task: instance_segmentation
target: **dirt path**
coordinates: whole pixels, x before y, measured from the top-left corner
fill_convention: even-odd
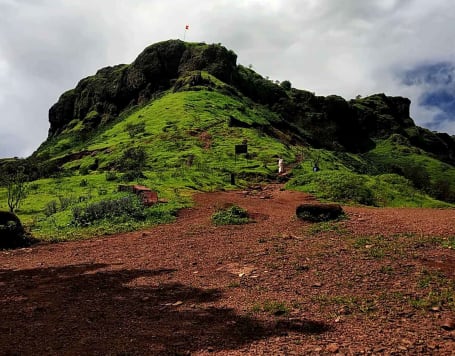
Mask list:
[[[455,320],[455,251],[441,246],[441,241],[455,235],[455,210],[345,208],[349,218],[339,223],[311,225],[295,219],[295,209],[298,204],[313,199],[306,194],[280,190],[280,185],[272,186],[256,192],[225,192],[195,195],[196,207],[181,212],[177,222],[144,231],[83,241],[41,245],[28,249],[0,252],[0,354],[41,355],[82,355],[190,355],[216,354],[223,355],[292,355],[338,353],[345,354],[450,354],[455,350],[455,333],[449,324]],[[233,202],[248,210],[256,222],[241,226],[216,227],[210,224],[210,216],[218,208]]]

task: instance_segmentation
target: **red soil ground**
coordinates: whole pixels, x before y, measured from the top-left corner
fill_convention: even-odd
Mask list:
[[[348,219],[328,224],[311,224],[295,219],[295,207],[313,199],[306,194],[280,190],[277,184],[255,192],[222,192],[195,195],[195,208],[183,210],[175,223],[156,227],[149,230],[88,240],[54,244],[40,244],[31,248],[0,252],[0,355],[227,355],[380,354],[425,354],[452,355],[455,350],[455,251],[443,246],[444,240],[455,236],[455,210],[344,207]],[[248,210],[255,222],[246,225],[217,227],[211,224],[210,217],[215,210],[232,202]]]

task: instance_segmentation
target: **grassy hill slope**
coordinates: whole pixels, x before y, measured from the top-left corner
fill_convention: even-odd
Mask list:
[[[28,195],[16,212],[36,237],[55,240],[132,230],[173,219],[178,209],[190,205],[192,192],[240,188],[264,182],[288,181],[286,188],[309,192],[326,201],[377,206],[452,207],[455,202],[455,167],[451,164],[452,152],[443,150],[452,140],[446,135],[437,135],[415,126],[408,114],[409,102],[403,98],[390,98],[381,94],[349,102],[339,97],[318,97],[311,93],[291,88],[290,82],[280,86],[239,65],[236,71],[232,66],[233,54],[213,46],[201,46],[189,63],[180,66],[178,78],[168,80],[174,73],[159,79],[168,85],[143,97],[148,89],[144,81],[142,92],[132,88],[130,95],[139,95],[141,99],[134,100],[116,115],[103,113],[118,94],[110,80],[120,83],[139,73],[138,63],[104,69],[97,75],[82,80],[76,90],[65,93],[53,109],[53,130],[49,137],[32,156],[24,160],[5,160],[0,163],[1,177],[9,170],[21,169],[29,176]],[[120,184],[141,184],[156,190],[160,198],[167,200],[144,210],[130,194],[117,191]],[[95,82],[109,82],[109,101],[93,103],[97,96],[107,95],[102,87],[86,89]],[[277,175],[277,158],[284,158],[287,171],[285,177]],[[227,54],[223,65],[213,66],[209,60],[214,52],[217,57]],[[7,188],[0,188],[0,209],[6,210]],[[214,75],[227,66],[231,69],[232,78]],[[246,144],[249,152],[235,155],[235,145]],[[72,117],[64,116],[68,106],[80,105]],[[199,62],[211,70],[191,70]],[[138,59],[154,54],[152,45]],[[178,53],[185,53],[185,45],[178,42]],[[423,149],[434,141],[431,153]],[[71,105],[65,100],[69,96],[73,97]],[[415,142],[421,139],[422,143],[417,147]],[[321,169],[313,173],[314,165]],[[102,75],[102,81],[93,79]]]
[[[170,220],[177,209],[189,204],[188,196],[191,191],[198,190],[208,191],[231,188],[231,175],[235,174],[236,184],[244,185],[248,182],[272,179],[276,176],[277,158],[282,157],[288,162],[295,162],[295,147],[290,147],[252,127],[231,126],[233,117],[237,126],[243,123],[247,126],[255,124],[266,126],[277,117],[273,113],[243,97],[233,97],[206,87],[193,87],[190,91],[169,92],[143,106],[131,110],[115,122],[81,139],[80,133],[84,128],[77,124],[41,146],[38,156],[51,157],[61,165],[60,177],[40,179],[29,184],[31,188],[18,213],[23,220],[32,225],[33,233],[40,238],[60,238],[134,229],[142,225],[156,222],[156,215],[148,218],[138,225],[119,221],[115,227],[109,222],[84,227],[83,231],[72,223],[75,208],[83,208],[92,203],[118,198],[126,194],[117,192],[117,185],[138,183],[152,188],[168,202],[148,209],[152,215],[157,211],[164,221]],[[235,155],[235,146],[247,142],[248,154]],[[0,194],[0,209],[6,209],[5,201],[6,189],[1,189]],[[136,152],[141,152],[145,160],[137,166]],[[207,78],[217,80],[204,72]]]

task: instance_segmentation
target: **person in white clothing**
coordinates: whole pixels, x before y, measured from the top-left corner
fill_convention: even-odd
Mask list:
[[[278,163],[278,173],[284,173],[284,162],[282,158],[279,158]]]

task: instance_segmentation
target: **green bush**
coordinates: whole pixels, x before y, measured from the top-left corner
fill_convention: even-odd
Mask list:
[[[140,122],[136,124],[132,123],[128,123],[126,126],[126,130],[131,138],[133,138],[137,135],[145,132],[145,122]]]
[[[48,202],[45,207],[44,210],[44,214],[48,217],[56,213],[58,209],[57,204],[58,203],[54,200],[53,200],[49,202]]]
[[[117,174],[116,172],[112,171],[107,171],[105,177],[106,181],[116,181],[118,179]]]
[[[428,192],[430,185],[430,176],[427,171],[424,167],[410,164],[403,167],[403,176],[408,179],[413,183],[414,187],[420,190],[426,191]]]
[[[122,181],[125,182],[129,182],[136,181],[140,179],[146,178],[146,177],[141,171],[137,171],[132,170],[125,172],[122,176]]]
[[[140,146],[138,147],[132,147],[127,149],[123,152],[122,156],[118,162],[118,169],[124,172],[131,171],[141,171],[144,169],[147,159],[147,154],[144,147]]]
[[[67,208],[75,203],[75,199],[72,197],[58,196],[60,205],[60,210],[62,211],[67,209]]]
[[[431,195],[438,199],[439,200],[451,203],[455,203],[455,186],[452,186],[449,180],[442,178],[437,179],[432,186],[431,191]]]
[[[236,225],[245,224],[249,222],[249,217],[247,211],[236,205],[233,205],[225,209],[221,209],[214,213],[211,218],[213,223],[216,225]]]
[[[304,174],[298,177],[291,182],[291,186],[304,186],[311,187],[321,198],[332,201],[346,203],[356,203],[366,205],[375,205],[375,201],[373,192],[367,185],[368,180],[364,176],[346,172],[327,171],[323,172],[311,173]]]
[[[76,226],[87,226],[92,224],[97,221],[105,219],[130,220],[145,220],[146,216],[145,208],[136,196],[128,196],[116,199],[109,199],[90,204],[84,208],[79,206],[72,208],[72,219],[71,223]]]
[[[79,174],[84,175],[90,174],[89,173],[89,168],[86,166],[82,167],[80,167],[79,172]]]

